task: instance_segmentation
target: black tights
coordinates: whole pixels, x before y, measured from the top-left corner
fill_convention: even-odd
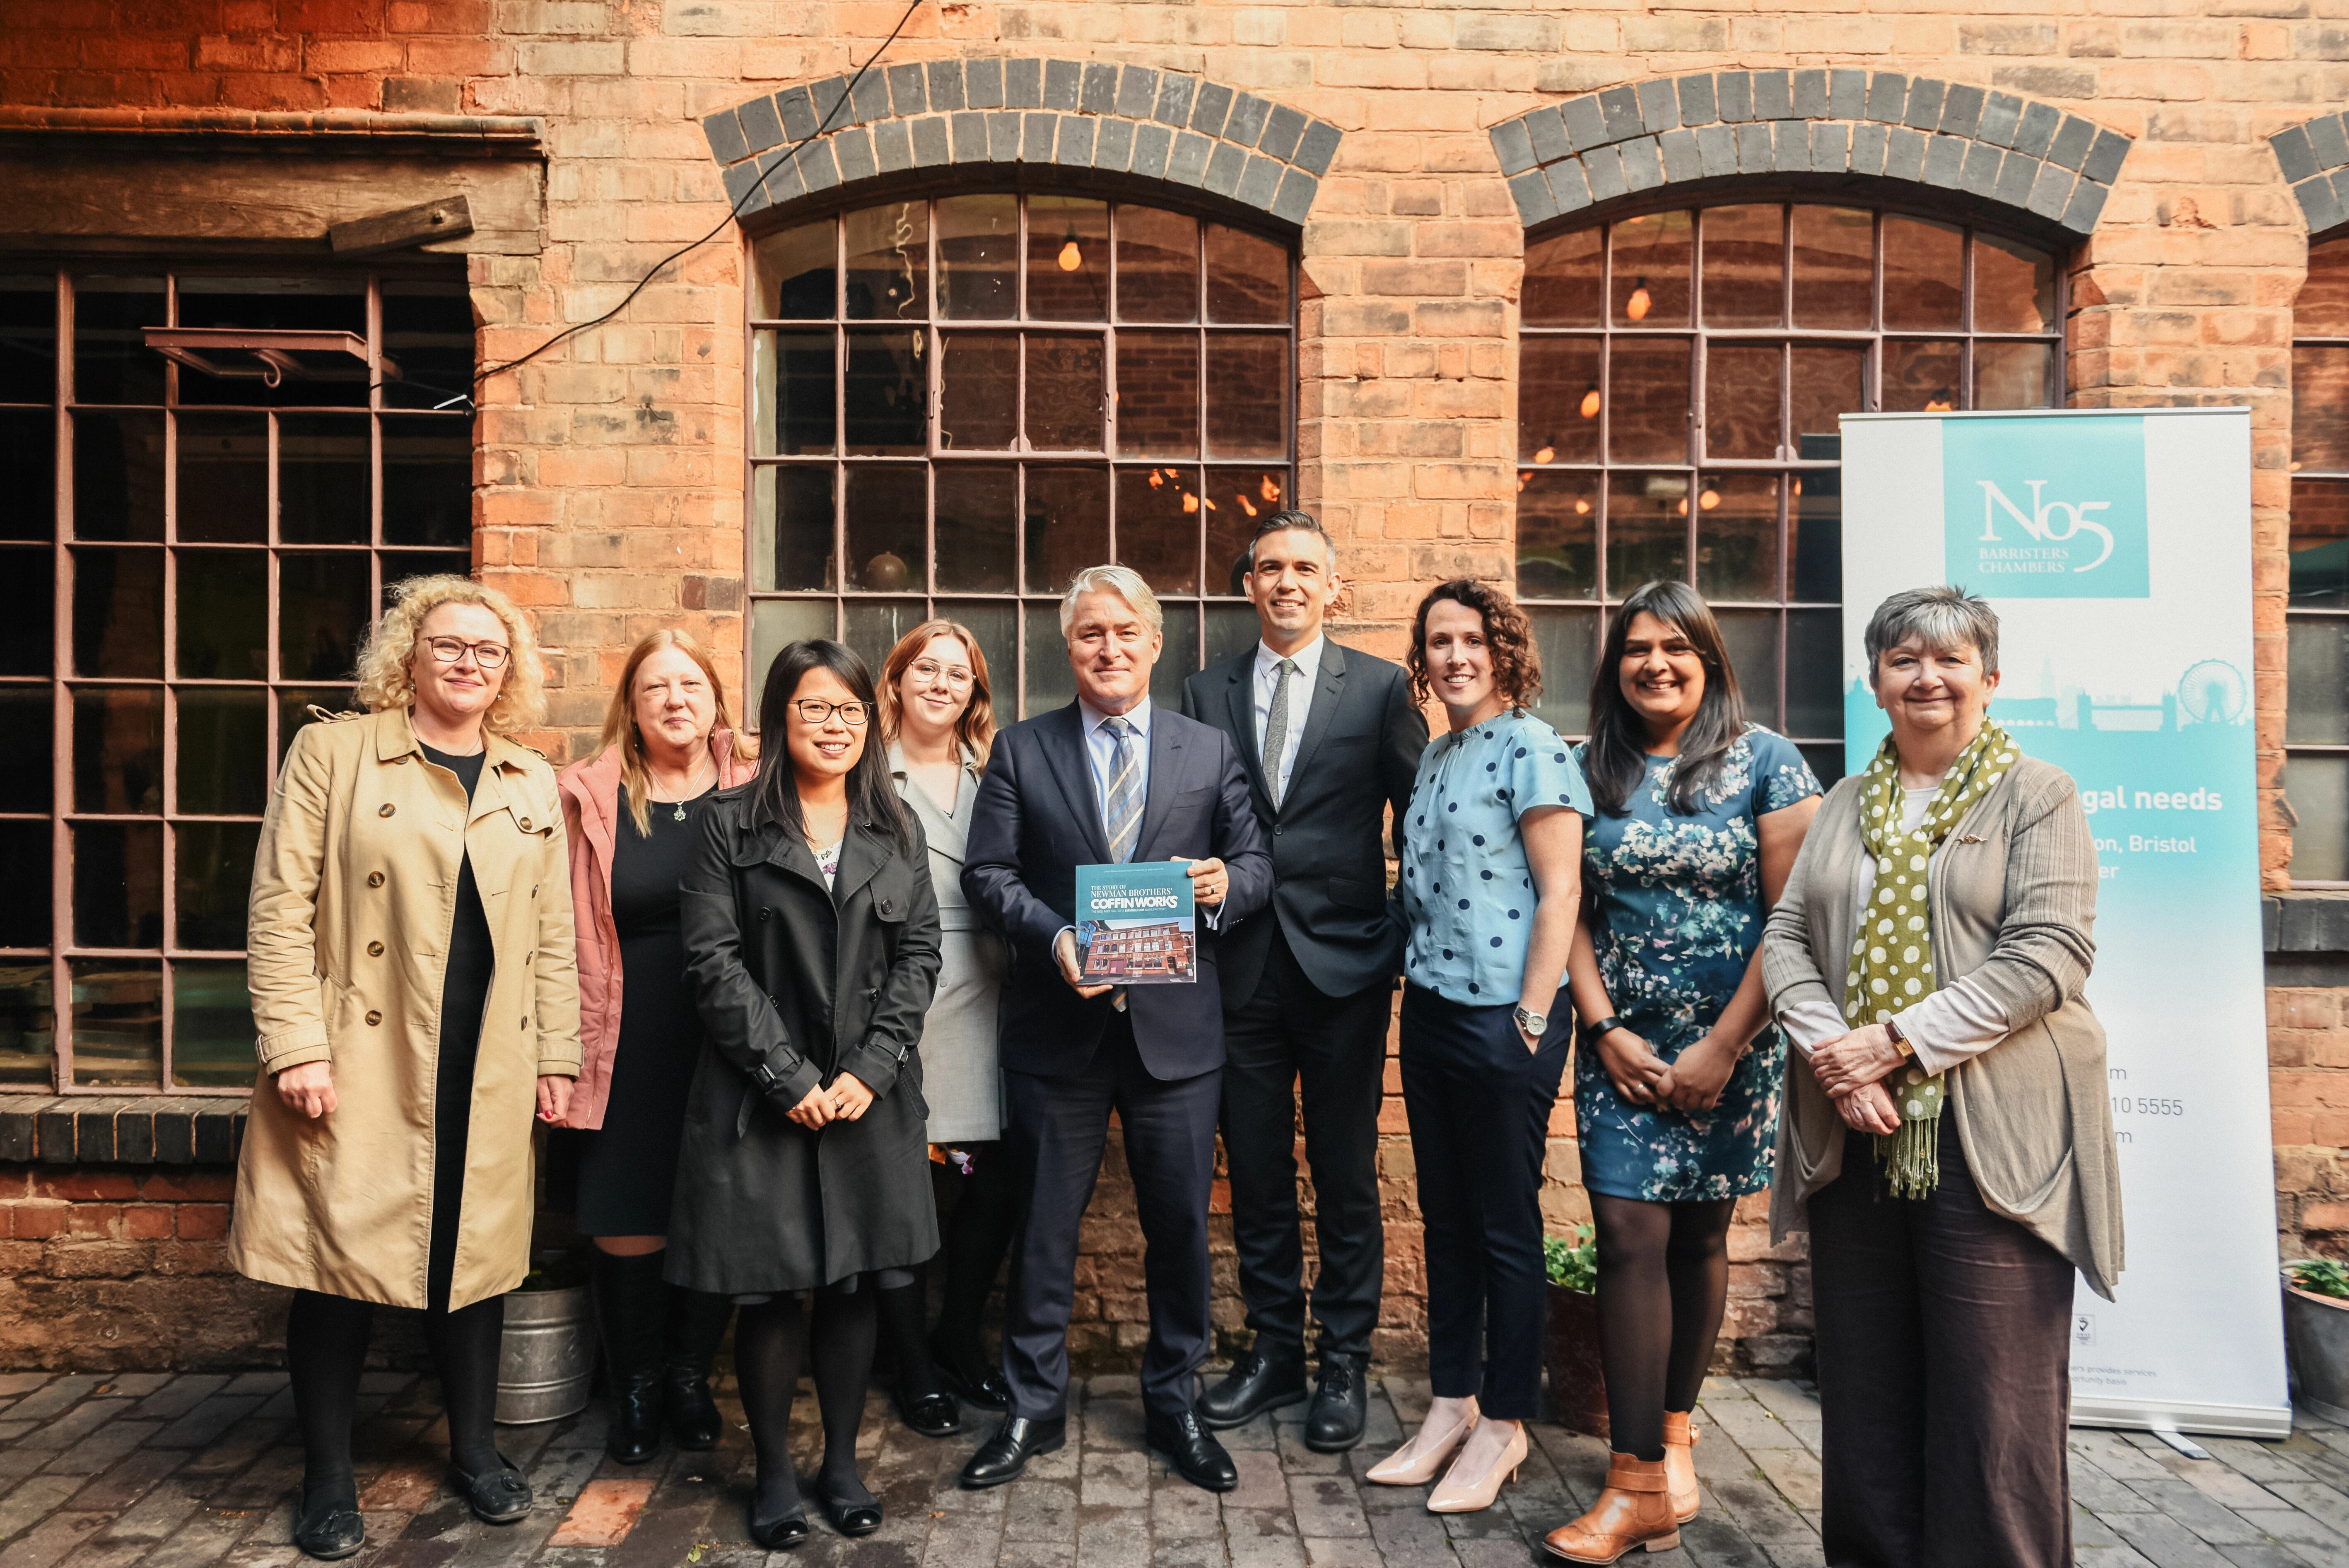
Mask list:
[[[865,1504],[874,1501],[855,1473],[855,1445],[876,1343],[875,1294],[869,1276],[858,1280],[854,1291],[813,1291],[812,1309],[803,1309],[799,1293],[783,1294],[740,1309],[735,1330],[735,1369],[756,1452],[760,1516],[781,1515],[797,1505],[797,1481],[790,1452],[789,1421],[805,1345],[811,1359],[825,1444],[818,1481],[827,1497]]]
[[[1598,1251],[1598,1315],[1613,1450],[1645,1460],[1662,1459],[1663,1414],[1694,1409],[1725,1308],[1727,1275],[1726,1236],[1736,1200],[1651,1202],[1592,1194]]]
[[[374,1311],[371,1303],[297,1289],[289,1311],[286,1341],[291,1387],[305,1449],[305,1494],[353,1484],[352,1427]],[[504,1298],[498,1295],[453,1312],[428,1309],[423,1314],[423,1333],[441,1388],[447,1417],[451,1463],[469,1475],[497,1465],[492,1427]]]
[[[1009,1144],[999,1141],[974,1146],[971,1173],[957,1179],[958,1198],[945,1227],[941,1243],[946,1271],[938,1333],[942,1344],[968,1365],[991,1366],[995,1360],[983,1353],[982,1324],[985,1309],[1018,1225],[1021,1189]]]

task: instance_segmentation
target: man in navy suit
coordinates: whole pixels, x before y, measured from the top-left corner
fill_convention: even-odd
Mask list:
[[[1195,1376],[1212,1344],[1207,1218],[1225,1049],[1215,929],[1265,907],[1273,875],[1238,753],[1222,732],[1153,705],[1149,678],[1163,647],[1160,608],[1146,584],[1129,568],[1100,566],[1076,574],[1060,611],[1079,694],[1071,705],[1009,727],[998,734],[971,817],[963,879],[967,898],[1005,939],[1012,959],[1003,989],[999,1042],[1012,1151],[1029,1182],[1029,1203],[1015,1243],[1002,1355],[1013,1398],[1005,1423],[964,1468],[965,1487],[990,1487],[1017,1478],[1030,1456],[1063,1446],[1070,1322],[1080,1226],[1102,1161],[1110,1112],[1118,1114],[1143,1240],[1151,1331],[1141,1374],[1148,1441],[1193,1483],[1219,1492],[1237,1486],[1237,1467],[1194,1411]],[[1195,984],[1081,985],[1073,926],[1078,866],[1170,858],[1186,862],[1199,911]]]

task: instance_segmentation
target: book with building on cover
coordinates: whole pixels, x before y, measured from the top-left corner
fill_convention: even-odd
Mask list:
[[[1125,985],[1149,983],[1196,983],[1195,898],[1185,862],[1170,861],[1080,866],[1077,869],[1075,926],[1084,981]]]

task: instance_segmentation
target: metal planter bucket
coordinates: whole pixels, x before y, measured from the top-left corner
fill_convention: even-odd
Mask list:
[[[2295,1403],[2317,1415],[2335,1422],[2349,1423],[2349,1303],[2317,1294],[2286,1284],[2284,1288],[2284,1319]]]
[[[595,1364],[595,1336],[588,1287],[581,1286],[538,1291],[520,1290],[506,1294],[495,1415],[497,1423],[512,1425],[539,1423],[575,1414],[587,1405]]]

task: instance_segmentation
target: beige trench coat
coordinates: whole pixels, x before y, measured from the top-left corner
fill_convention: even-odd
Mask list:
[[[230,1243],[233,1266],[257,1280],[402,1307],[424,1306],[433,1189],[433,1113],[440,1009],[461,857],[471,857],[496,960],[478,1054],[450,1309],[511,1291],[526,1273],[534,1199],[531,1132],[540,1075],[575,1076],[581,1068],[578,992],[565,838],[553,769],[538,753],[492,734],[470,812],[459,780],[424,761],[405,708],[308,725],[295,737],[264,818],[249,903],[249,975],[262,1068],[241,1157]],[[271,1076],[287,1066],[331,1060],[338,1109],[315,1122],[283,1105]]]

